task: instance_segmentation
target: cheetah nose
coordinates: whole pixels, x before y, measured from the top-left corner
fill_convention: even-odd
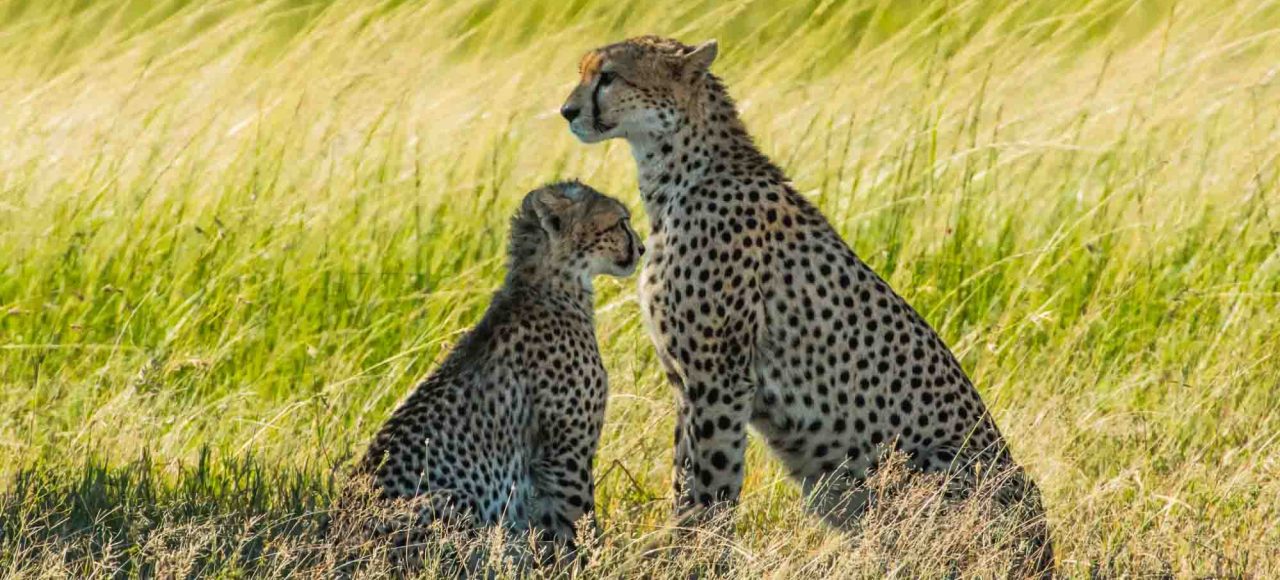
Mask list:
[[[570,105],[564,105],[560,110],[561,115],[569,122],[573,122],[579,115],[581,111],[578,107]]]

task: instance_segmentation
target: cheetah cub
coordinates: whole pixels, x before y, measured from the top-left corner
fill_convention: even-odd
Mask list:
[[[649,255],[639,282],[641,311],[664,368],[678,395],[674,480],[676,510],[682,514],[728,511],[738,499],[744,478],[747,427],[751,425],[804,489],[814,511],[841,528],[856,523],[869,498],[863,483],[889,453],[900,452],[920,471],[948,475],[962,492],[993,466],[1009,475],[1000,500],[1030,515],[1027,546],[1041,567],[1052,566],[1052,553],[1038,490],[1011,455],[989,411],[955,357],[926,321],[855,253],[818,209],[794,189],[785,174],[755,145],[722,81],[709,70],[718,52],[714,41],[695,46],[649,35],[589,51],[579,65],[579,83],[561,110],[572,132],[584,143],[626,139],[637,164],[639,187],[651,226]]]
[[[624,205],[577,181],[551,184],[529,193],[511,221],[508,274],[480,322],[464,336],[442,364],[408,396],[379,431],[356,471],[385,500],[399,500],[415,507],[417,529],[435,521],[464,529],[500,526],[515,532],[534,531],[542,558],[558,545],[574,551],[575,525],[586,516],[593,526],[594,490],[592,467],[605,412],[608,383],[594,332],[592,279],[601,274],[622,277],[632,274],[643,251]]]

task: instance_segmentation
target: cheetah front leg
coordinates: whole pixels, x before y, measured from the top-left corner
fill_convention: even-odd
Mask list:
[[[658,242],[640,283],[640,295],[646,326],[678,399],[672,478],[676,524],[700,526],[716,521],[727,522],[741,494],[747,436],[745,428],[751,417],[756,384],[753,361],[763,319],[763,301],[755,274],[759,256],[735,248],[726,223],[707,224],[707,229],[724,232],[714,244],[673,238]]]
[[[595,439],[565,436],[572,432],[567,424],[546,433],[540,445],[541,453],[532,467],[534,493],[530,508],[530,525],[539,538],[539,560],[543,562],[553,561],[556,550],[561,550],[561,563],[574,561],[577,556],[577,524],[588,525],[588,533],[597,534],[597,526],[594,516],[594,482],[592,476],[592,468],[595,451]]]
[[[728,517],[739,499],[744,475],[744,463],[747,438],[746,427],[751,415],[754,392],[746,370],[751,367],[739,356],[706,358],[699,364],[685,367],[701,368],[712,372],[693,372],[683,377],[677,385],[680,395],[675,444],[673,481],[676,515],[683,523],[709,524],[718,516]]]

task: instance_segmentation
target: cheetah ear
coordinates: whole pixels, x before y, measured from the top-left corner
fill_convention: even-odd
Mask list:
[[[533,200],[533,208],[543,229],[549,234],[558,235],[564,227],[562,216],[563,212],[573,204],[573,200],[552,189],[545,189],[535,194]]]
[[[698,45],[690,52],[683,57],[687,67],[702,71],[708,70],[716,58],[718,53],[718,44],[716,40],[712,39]]]

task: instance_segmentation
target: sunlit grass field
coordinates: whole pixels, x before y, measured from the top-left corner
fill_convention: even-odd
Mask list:
[[[1044,495],[1065,575],[1276,575],[1280,568],[1280,6],[1266,0],[673,1],[159,1],[0,0],[0,576],[314,574],[332,570],[319,529],[344,470],[398,401],[479,315],[501,278],[507,219],[525,192],[548,180],[576,177],[625,200],[647,229],[626,144],[581,145],[555,111],[576,80],[577,57],[594,46],[646,32],[721,43],[717,65],[759,143],[828,216],[859,255],[893,283],[952,346]],[[608,419],[596,468],[603,545],[586,577],[673,574],[640,547],[668,518],[673,399],[639,321],[633,280],[598,281],[598,333],[612,383]],[[736,569],[704,568],[731,577],[915,576],[913,561],[938,557],[915,534],[831,533],[801,513],[798,493],[763,447],[753,440],[732,551]],[[998,574],[980,557],[949,565],[962,574]]]

